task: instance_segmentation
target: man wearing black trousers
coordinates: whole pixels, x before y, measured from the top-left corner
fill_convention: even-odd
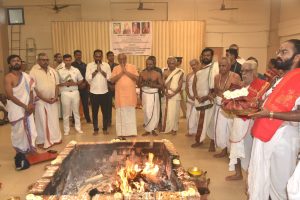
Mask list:
[[[78,69],[83,77],[84,77],[84,81],[79,86],[79,91],[82,104],[85,118],[87,123],[91,123],[91,120],[89,112],[89,107],[88,105],[89,101],[89,97],[88,84],[85,78],[86,74],[86,67],[87,65],[83,62],[82,61],[82,54],[80,50],[75,50],[74,52],[74,56],[75,60],[72,64],[72,66]]]
[[[113,106],[112,102],[115,95],[114,92],[114,84],[113,84],[109,82],[108,85],[109,93],[108,110],[109,108],[108,115],[109,115],[108,117],[109,123],[108,121],[108,126],[111,126],[112,120],[112,106]],[[118,65],[120,64],[114,62],[114,53],[112,51],[108,51],[106,54],[107,60],[110,67],[111,71],[113,71],[113,68]]]
[[[109,101],[108,86],[107,82],[109,79],[111,75],[111,71],[110,67],[108,63],[102,62],[103,54],[102,50],[98,49],[94,51],[94,62],[90,63],[87,65],[86,76],[86,80],[89,82],[90,86],[90,98],[92,107],[93,123],[94,131],[93,135],[98,135],[99,128],[98,127],[98,117],[99,105],[101,108],[102,115],[103,121],[103,134],[108,134],[108,133],[107,129],[109,120],[108,116],[109,108],[108,110],[109,105]]]

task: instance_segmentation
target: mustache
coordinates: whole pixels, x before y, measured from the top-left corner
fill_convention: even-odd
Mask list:
[[[18,64],[16,64],[12,66],[9,67],[12,69],[17,69],[21,68],[21,65],[17,63]]]

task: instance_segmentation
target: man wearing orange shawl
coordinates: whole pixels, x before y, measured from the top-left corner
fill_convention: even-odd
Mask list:
[[[131,65],[132,64],[127,64],[127,58],[125,54],[118,54],[118,61],[120,64],[114,68],[111,77],[110,81],[115,84],[115,96],[116,118],[116,130],[117,136],[137,136],[136,116],[135,109],[137,101],[136,92],[136,82],[138,78],[138,73],[135,66]]]
[[[288,180],[292,174],[296,166],[296,158],[300,148],[299,125],[296,121],[300,121],[300,87],[299,83],[300,77],[300,71],[299,67],[300,57],[300,40],[293,39],[282,43],[277,54],[277,58],[276,67],[285,71],[285,75],[274,84],[273,87],[266,92],[266,99],[263,105],[263,110],[250,116],[257,118],[252,129],[252,133],[254,137],[250,163],[249,168],[248,184],[249,200],[267,200],[270,198],[273,200],[283,200],[288,198],[286,190]]]

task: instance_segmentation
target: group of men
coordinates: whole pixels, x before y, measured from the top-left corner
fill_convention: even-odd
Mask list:
[[[300,172],[295,173],[287,188],[288,181],[295,169],[297,161],[297,155],[300,151],[300,135],[299,131],[300,111],[299,107],[300,87],[296,82],[299,78],[300,68],[300,40],[290,40],[283,43],[276,54],[275,65],[275,75],[271,79],[262,75],[257,72],[258,63],[255,58],[249,57],[246,61],[238,57],[238,45],[231,45],[226,52],[226,57],[222,57],[218,63],[213,61],[214,51],[206,47],[202,52],[199,59],[190,60],[191,72],[185,76],[183,71],[178,65],[175,57],[168,58],[167,62],[168,68],[163,68],[162,75],[155,69],[150,57],[146,62],[146,68],[140,75],[138,84],[141,89],[144,114],[144,126],[146,131],[144,135],[156,134],[155,130],[160,127],[162,133],[177,135],[180,110],[181,92],[184,87],[187,97],[186,103],[187,107],[187,136],[194,136],[196,141],[191,147],[195,148],[201,146],[207,135],[210,139],[209,151],[214,152],[217,148],[222,150],[213,157],[220,158],[229,155],[229,171],[235,171],[234,175],[226,176],[226,181],[243,180],[242,168],[248,176],[248,188],[249,199],[276,200],[287,199],[289,190],[289,199],[299,199],[300,191],[299,185],[300,179]],[[224,92],[241,90],[246,88],[249,107],[254,102],[261,110],[251,114],[246,114],[234,112],[229,112],[223,109]],[[162,112],[161,122],[159,112],[160,107]],[[290,198],[297,195],[297,198]]]
[[[265,200],[300,199],[300,167],[294,172],[297,162],[297,156],[300,151],[300,135],[299,131],[300,111],[299,103],[300,89],[298,82],[300,73],[300,40],[293,39],[282,43],[276,55],[275,65],[276,77],[272,79],[261,77],[257,71],[258,62],[253,56],[237,65],[238,49],[230,47],[226,52],[227,56],[218,61],[219,70],[217,75],[213,74],[214,64],[211,58],[213,54],[212,50],[204,49],[201,55],[200,64],[196,59],[190,62],[192,72],[187,75],[186,81],[187,103],[188,109],[187,116],[188,134],[195,135],[196,143],[192,147],[201,146],[206,133],[211,140],[209,151],[216,151],[215,146],[222,150],[213,156],[217,158],[223,157],[229,154],[229,170],[236,173],[226,177],[227,181],[239,180],[243,178],[242,168],[248,175],[248,191],[249,199],[254,200],[260,199]],[[248,91],[247,99],[256,101],[260,108],[258,112],[246,115],[229,112],[223,109],[225,96],[224,92],[229,90],[234,91],[245,87]],[[208,54],[205,58],[205,50]]]
[[[258,63],[256,59],[252,57],[245,61],[238,56],[238,46],[234,44],[226,51],[226,57],[222,57],[217,63],[213,61],[214,51],[209,48],[203,49],[199,59],[192,59],[189,63],[192,71],[186,75],[180,65],[180,61],[174,57],[168,57],[167,62],[167,67],[162,69],[156,66],[156,58],[152,56],[147,57],[145,69],[139,73],[134,65],[128,64],[126,54],[118,54],[118,64],[114,62],[114,52],[107,52],[108,63],[103,62],[103,50],[95,50],[93,55],[95,60],[87,65],[81,61],[81,50],[74,51],[75,62],[70,55],[55,54],[56,68],[50,67],[48,56],[44,53],[38,54],[37,63],[28,74],[21,71],[21,58],[16,55],[8,56],[8,62],[10,71],[5,78],[5,90],[8,99],[7,103],[8,117],[12,127],[12,142],[17,152],[22,153],[35,151],[35,144],[41,144],[45,149],[62,140],[59,125],[59,104],[61,104],[63,122],[65,135],[69,135],[70,127],[69,122],[72,115],[74,119],[76,132],[82,133],[79,112],[79,103],[81,99],[86,121],[93,124],[94,135],[99,135],[98,116],[100,106],[102,114],[102,126],[103,134],[108,134],[108,128],[111,124],[112,102],[113,96],[116,113],[116,134],[121,137],[137,135],[136,114],[137,93],[136,88],[140,88],[140,97],[142,101],[144,116],[144,135],[158,135],[157,131],[167,134],[177,135],[179,123],[180,109],[184,90],[186,94],[186,100],[187,136],[195,136],[195,142],[191,147],[195,148],[201,146],[207,134],[210,140],[209,151],[215,152],[217,147],[222,151],[214,156],[218,158],[223,157],[229,154],[229,171],[235,171],[234,175],[225,177],[229,181],[243,179],[242,169],[249,173],[248,180],[248,187],[249,199],[259,199],[266,200],[287,199],[287,186],[288,180],[292,175],[296,166],[296,158],[300,148],[299,131],[300,111],[299,106],[300,88],[298,82],[300,74],[300,40],[290,40],[283,43],[277,53],[277,59],[273,62],[278,72],[276,78],[269,82],[260,78],[257,71]],[[237,90],[244,87],[249,92],[248,97],[260,102],[261,110],[249,115],[235,115],[222,109],[224,98],[224,92]],[[89,100],[92,108],[92,121],[89,115]],[[285,163],[284,168],[280,163]],[[17,168],[22,168],[19,163]]]

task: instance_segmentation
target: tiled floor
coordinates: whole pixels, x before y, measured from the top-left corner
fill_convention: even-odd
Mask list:
[[[141,110],[137,110],[138,137],[135,139],[161,139],[165,138],[173,142],[180,155],[183,166],[186,168],[197,166],[206,171],[208,171],[208,177],[211,178],[211,182],[210,187],[211,193],[209,197],[210,200],[242,200],[247,199],[245,193],[245,181],[226,182],[224,177],[231,173],[228,170],[228,158],[217,159],[213,158],[213,154],[207,151],[209,143],[208,139],[201,147],[194,149],[189,147],[194,141],[193,137],[186,137],[186,119],[180,119],[180,127],[177,136],[159,134],[157,137],[151,136],[144,137],[140,135],[144,132],[142,125],[143,121],[143,114]],[[0,199],[3,200],[13,196],[19,196],[24,199],[29,185],[34,182],[42,176],[45,166],[48,162],[32,166],[28,169],[23,171],[15,171],[13,158],[15,154],[14,150],[11,145],[10,136],[10,125],[0,126],[0,182],[2,183],[2,187],[0,190]],[[110,135],[103,135],[102,133],[97,136],[92,136],[92,124],[82,123],[84,134],[77,134],[72,128],[69,136],[63,136],[63,143],[52,148],[59,151],[63,149],[68,142],[72,140],[81,141],[97,141],[110,140],[116,137],[114,125],[110,130]],[[101,119],[101,114],[99,114],[99,123]]]

